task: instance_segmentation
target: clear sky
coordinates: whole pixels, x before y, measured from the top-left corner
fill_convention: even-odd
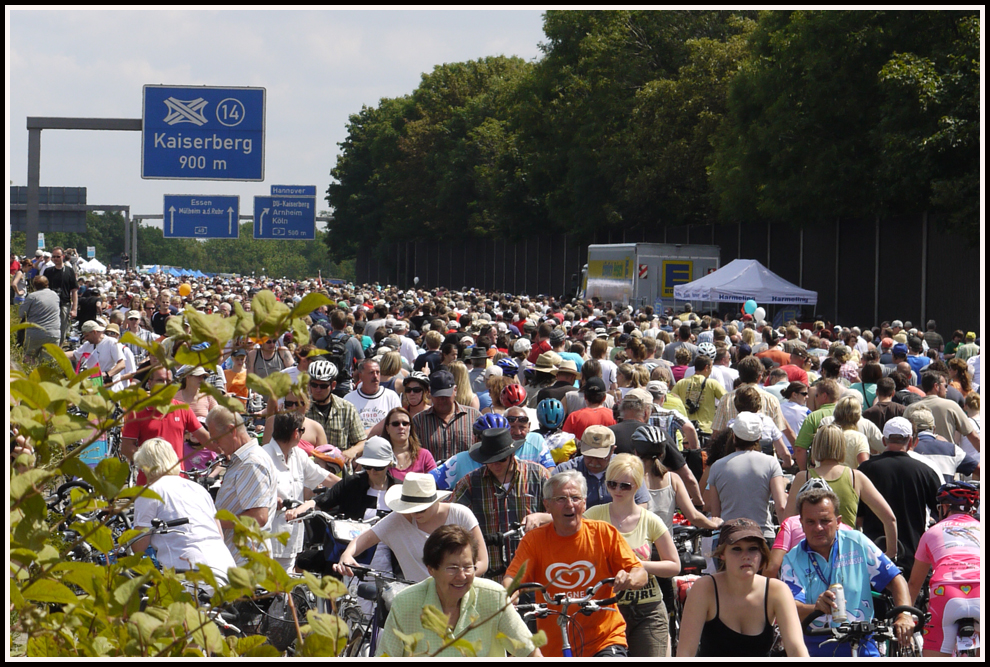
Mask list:
[[[242,215],[251,212],[253,195],[268,195],[271,184],[316,185],[319,197],[324,197],[349,115],[382,99],[412,93],[423,74],[437,65],[499,55],[536,59],[543,36],[541,11],[143,11],[7,10],[7,178],[10,185],[27,185],[27,116],[141,118],[144,84],[265,87],[267,91],[265,182],[145,180],[141,178],[141,132],[42,131],[41,186],[87,186],[89,204],[130,205],[132,214],[162,213],[164,194],[239,194]]]

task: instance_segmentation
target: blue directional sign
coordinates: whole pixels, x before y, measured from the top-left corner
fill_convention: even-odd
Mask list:
[[[238,238],[239,197],[218,195],[164,195],[164,237],[169,238]]]
[[[273,196],[316,197],[316,186],[298,186],[276,185],[271,185],[271,195]]]
[[[314,240],[315,236],[316,197],[299,197],[255,196],[254,201],[254,239],[292,240]]]
[[[265,88],[225,88],[145,85],[143,90],[142,179],[225,180],[262,181],[264,177],[265,106],[266,94]]]

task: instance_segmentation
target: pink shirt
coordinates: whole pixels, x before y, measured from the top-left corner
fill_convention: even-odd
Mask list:
[[[409,468],[404,469],[400,469],[393,467],[391,471],[393,477],[399,482],[403,481],[406,475],[411,472],[422,473],[426,473],[438,468],[432,454],[425,447],[421,447],[418,456]]]
[[[980,578],[982,531],[980,524],[974,517],[964,514],[954,514],[936,524],[922,536],[915,555],[916,559],[933,565],[932,583],[939,582],[978,583]]]
[[[800,523],[800,517],[796,515],[784,520],[777,535],[772,548],[786,551],[790,551],[793,547],[798,545],[806,537]],[[840,521],[839,526],[840,529],[852,530],[853,529]]]

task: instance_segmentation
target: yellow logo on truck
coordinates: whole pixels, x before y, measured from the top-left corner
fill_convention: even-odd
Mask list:
[[[592,278],[613,279],[617,280],[632,279],[632,265],[631,258],[627,257],[626,258],[607,260],[595,260],[589,261],[589,271],[588,276]]]
[[[663,277],[662,292],[662,296],[666,298],[672,298],[674,295],[674,286],[691,282],[693,270],[693,262],[689,260],[666,260],[662,262],[662,273]]]

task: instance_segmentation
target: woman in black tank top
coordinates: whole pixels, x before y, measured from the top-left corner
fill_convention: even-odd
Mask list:
[[[683,613],[678,646],[678,657],[767,657],[773,647],[775,636],[773,624],[776,619],[788,657],[807,657],[808,653],[802,637],[794,599],[788,587],[781,581],[761,576],[769,557],[769,550],[758,525],[749,519],[735,519],[721,525],[719,544],[712,556],[720,565],[715,575],[697,580],[688,595]]]

